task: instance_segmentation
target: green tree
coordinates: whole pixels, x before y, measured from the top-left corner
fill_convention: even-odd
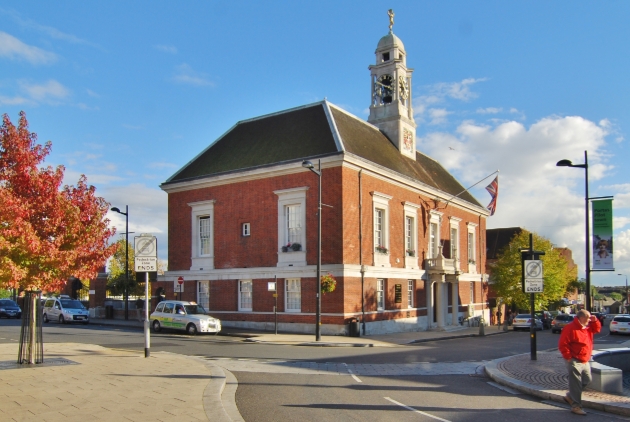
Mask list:
[[[493,287],[499,297],[503,298],[503,302],[514,303],[520,309],[529,309],[530,294],[523,293],[522,286],[522,276],[521,249],[529,249],[529,231],[523,230],[514,236],[510,242],[498,255],[497,260],[492,266],[492,275]],[[558,251],[554,249],[552,243],[547,239],[534,233],[533,238],[534,250],[544,251],[545,255],[541,257],[543,264],[544,292],[533,295],[536,309],[546,309],[550,303],[560,301],[564,296],[570,283],[575,280],[568,268],[567,262]]]
[[[623,297],[620,293],[616,292],[611,292],[609,296],[614,300],[620,302],[623,298]]]

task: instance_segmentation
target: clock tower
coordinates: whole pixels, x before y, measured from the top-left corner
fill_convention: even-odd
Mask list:
[[[394,12],[390,9],[388,13],[390,18],[389,33],[380,39],[375,52],[376,64],[369,66],[371,77],[371,98],[370,113],[368,121],[385,133],[403,155],[415,160],[416,156],[416,124],[413,117],[413,110],[411,102],[411,80],[413,69],[406,68],[406,53],[402,41],[392,33]]]

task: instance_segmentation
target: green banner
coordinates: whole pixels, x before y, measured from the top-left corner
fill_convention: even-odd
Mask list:
[[[613,264],[613,231],[612,200],[596,200],[592,202],[592,219],[593,237],[592,241],[593,257],[593,261],[592,270],[610,270],[614,269]]]

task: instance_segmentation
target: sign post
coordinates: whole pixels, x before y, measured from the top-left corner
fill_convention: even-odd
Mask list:
[[[145,272],[145,309],[144,328],[145,350],[145,358],[150,357],[150,343],[149,310],[150,306],[149,285],[149,272],[157,272],[157,238],[149,234],[143,234],[134,238],[135,262],[135,269],[136,273]]]
[[[543,272],[543,264],[539,257],[546,254],[542,251],[535,251],[533,248],[533,233],[529,234],[529,249],[521,250],[522,278],[522,287],[524,293],[530,293],[530,305],[531,309],[530,322],[530,346],[531,360],[537,360],[536,341],[535,301],[535,293],[542,293],[544,289]]]
[[[179,300],[181,300],[181,294],[184,290],[184,279],[181,275],[180,277],[178,277],[174,284],[174,292],[179,293]]]
[[[272,291],[274,292],[273,296],[275,299],[274,311],[275,327],[275,335],[277,335],[278,328],[277,311],[277,276],[274,276],[274,282],[268,282],[268,291]]]

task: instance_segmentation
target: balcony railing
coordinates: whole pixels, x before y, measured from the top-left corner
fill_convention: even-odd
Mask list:
[[[457,265],[458,261],[454,259],[450,259],[444,258],[441,254],[436,258],[425,259],[425,267],[426,271],[438,273],[449,274],[454,274],[460,271],[459,270]]]

